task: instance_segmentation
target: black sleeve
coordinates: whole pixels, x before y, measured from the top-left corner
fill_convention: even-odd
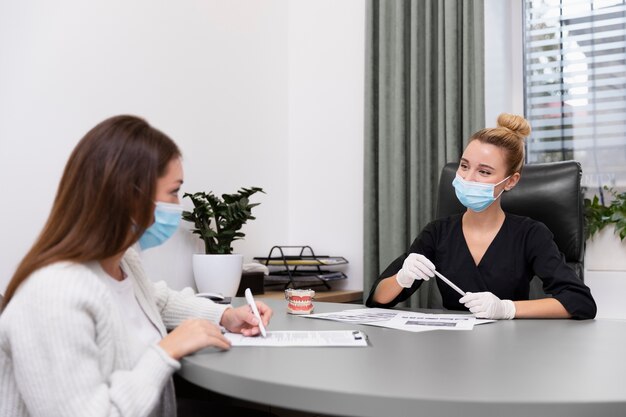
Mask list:
[[[535,221],[527,236],[528,241],[526,245],[527,257],[531,263],[534,273],[542,280],[544,292],[551,295],[558,300],[571,315],[573,319],[593,319],[597,311],[597,307],[589,289],[577,276],[574,270],[566,264],[563,254],[559,250],[553,239],[553,235],[545,225]]]
[[[392,276],[398,273],[402,267],[404,261],[410,253],[415,253],[422,254],[433,262],[435,254],[437,229],[437,220],[427,225],[413,242],[409,248],[408,252],[401,255],[392,262],[380,275],[372,287],[365,303],[367,307],[375,307],[390,308],[407,299],[420,287],[422,280],[415,280],[413,284],[410,288],[404,288],[396,298],[387,304],[376,303],[373,299],[373,295],[380,281],[384,279]]]

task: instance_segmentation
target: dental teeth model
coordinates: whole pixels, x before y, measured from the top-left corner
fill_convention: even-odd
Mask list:
[[[287,312],[291,314],[309,314],[313,312],[314,307],[312,301],[315,295],[315,291],[308,289],[309,290],[297,289],[286,289],[285,292],[285,297],[288,302],[287,308]]]

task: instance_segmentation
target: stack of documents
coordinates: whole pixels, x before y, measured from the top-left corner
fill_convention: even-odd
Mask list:
[[[300,317],[323,319],[358,324],[369,325],[389,328],[413,332],[419,332],[435,330],[472,330],[474,325],[483,323],[492,322],[492,320],[480,320],[469,314],[435,314],[393,310],[378,308],[366,308],[364,309],[358,309],[346,310],[338,312],[303,315]]]

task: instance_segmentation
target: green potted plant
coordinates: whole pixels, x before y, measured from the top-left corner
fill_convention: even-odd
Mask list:
[[[193,223],[192,233],[197,235],[204,243],[204,254],[193,254],[193,270],[197,288],[199,292],[210,292],[219,293],[224,296],[234,296],[237,291],[241,277],[243,262],[243,256],[239,254],[233,254],[232,242],[244,238],[245,234],[240,231],[243,225],[249,220],[255,220],[251,209],[260,203],[250,203],[249,197],[258,192],[264,193],[263,189],[258,187],[250,188],[242,188],[234,194],[222,194],[221,198],[210,192],[185,193],[182,198],[189,198],[194,206],[192,211],[184,211],[182,215],[183,220]]]
[[[626,192],[618,193],[611,188],[605,186],[604,190],[609,192],[612,198],[608,205],[602,204],[598,196],[584,200],[586,225],[585,229],[587,244],[585,255],[585,265],[587,269],[596,270],[626,270],[626,228]]]

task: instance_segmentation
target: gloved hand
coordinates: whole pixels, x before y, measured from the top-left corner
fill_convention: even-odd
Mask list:
[[[430,277],[434,277],[434,270],[436,269],[432,262],[422,255],[415,253],[411,253],[405,260],[401,269],[396,276],[396,280],[401,287],[410,288],[415,280],[419,279],[427,281]]]
[[[477,318],[492,319],[514,319],[516,311],[513,301],[509,300],[500,300],[497,296],[490,292],[483,292],[473,293],[467,292],[465,296],[460,299],[459,302],[465,305]]]

